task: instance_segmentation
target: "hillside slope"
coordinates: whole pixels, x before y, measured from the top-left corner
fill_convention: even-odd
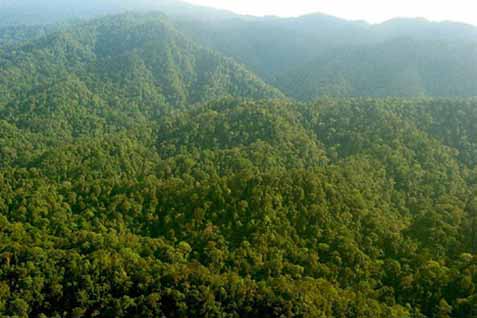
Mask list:
[[[425,96],[456,97],[460,96],[469,97],[477,95],[477,41],[473,43],[455,43],[405,39],[392,40],[376,45],[345,47],[333,50],[321,56],[313,61],[280,76],[275,80],[275,84],[292,97],[304,100],[316,99],[322,96]]]
[[[193,5],[183,1],[177,0],[82,0],[70,0],[67,2],[60,0],[3,0],[0,3],[0,28],[8,26],[33,25],[63,23],[74,20],[82,20],[102,17],[108,15],[117,15],[132,11],[141,12],[161,11],[171,16],[200,18],[205,20],[214,19],[221,19],[233,17],[237,15],[227,11]]]
[[[477,28],[466,24],[447,22],[432,22],[422,19],[394,19],[381,24],[373,25],[357,21],[349,21],[321,14],[314,14],[295,18],[263,18],[251,20],[237,18],[219,22],[215,21],[206,22],[187,19],[178,20],[178,27],[197,41],[233,57],[248,66],[263,78],[281,89],[285,93],[293,97],[303,100],[315,99],[321,96],[457,96],[465,97],[477,95],[477,88],[473,84],[477,75],[475,59],[475,48],[477,44]]]
[[[29,107],[32,115],[45,116],[58,107],[62,107],[73,116],[84,110],[101,114],[103,108],[111,108],[131,114],[153,116],[173,107],[179,107],[225,96],[260,98],[284,97],[278,90],[267,85],[244,67],[213,51],[194,44],[174,29],[162,15],[133,15],[132,14],[99,19],[64,31],[51,34],[18,46],[8,46],[0,56],[0,109],[6,117],[23,107]],[[78,100],[77,108],[73,108],[70,99]]]

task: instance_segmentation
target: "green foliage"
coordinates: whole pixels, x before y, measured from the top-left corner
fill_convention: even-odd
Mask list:
[[[258,98],[284,97],[277,89],[267,85],[242,66],[215,52],[192,43],[172,27],[163,16],[153,14],[146,16],[130,15],[100,19],[62,31],[13,47],[7,46],[0,56],[0,109],[17,111],[19,107],[33,107],[41,111],[40,107],[44,107],[49,111],[54,107],[63,107],[69,111],[74,105],[64,105],[70,97],[80,104],[74,108],[85,108],[101,113],[107,112],[103,108],[121,109],[121,114],[129,113],[134,116],[140,113],[150,116],[158,115],[169,107],[177,107],[227,96]]]
[[[87,129],[77,137],[73,122],[60,107],[51,109],[51,116],[64,120],[66,124],[43,131],[17,124],[32,110],[19,107],[2,125],[2,157],[0,173],[0,283],[0,313],[9,316],[54,316],[149,317],[166,316],[187,317],[463,317],[471,311],[476,288],[476,260],[468,240],[472,230],[471,206],[466,204],[475,186],[474,166],[458,153],[461,143],[423,122],[426,117],[453,132],[453,120],[445,115],[445,106],[476,120],[472,100],[411,100],[387,99],[323,100],[316,104],[295,104],[281,100],[257,102],[233,99],[223,99],[153,119],[145,119],[144,126],[102,133]],[[68,135],[60,141],[53,131]]]
[[[160,17],[127,15],[99,20],[15,46],[7,46],[0,55],[0,295],[0,316],[10,317],[334,317],[339,318],[472,317],[477,299],[477,257],[476,253],[477,205],[476,135],[477,103],[476,99],[322,99],[315,103],[297,103],[282,99],[260,99],[284,96],[229,59],[191,43]]]

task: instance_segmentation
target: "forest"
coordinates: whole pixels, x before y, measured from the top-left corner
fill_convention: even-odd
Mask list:
[[[158,13],[128,13],[49,25],[20,23],[0,27],[0,317],[77,318],[83,317],[246,318],[477,318],[477,97],[473,68],[454,63],[455,51],[475,60],[464,47],[471,46],[472,29],[452,47],[444,45],[446,32],[440,32],[442,49],[425,31],[412,39],[398,40],[393,27],[373,31],[373,39],[353,50],[323,52],[308,61],[313,67],[296,65],[280,76],[274,60],[259,56],[244,63],[252,47],[223,45],[222,31],[207,39],[202,36],[228,19],[228,15],[214,10],[208,23],[195,17],[191,7],[186,16]],[[257,38],[271,25],[291,22],[229,19],[228,31],[254,23]],[[414,59],[414,69],[405,69],[401,56],[421,56],[432,50],[436,59]],[[346,22],[361,32],[372,32],[364,25]],[[337,20],[320,17],[317,22],[335,26]],[[368,61],[379,61],[384,68],[370,68]],[[440,79],[432,80],[432,75],[442,70]],[[371,78],[367,83],[359,79],[366,74]],[[342,85],[332,83],[336,75]]]

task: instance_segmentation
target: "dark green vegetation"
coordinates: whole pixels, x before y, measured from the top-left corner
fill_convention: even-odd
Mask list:
[[[5,45],[0,46],[0,317],[187,317],[420,318],[468,318],[477,314],[477,98],[359,98],[323,99],[308,103],[293,102],[232,59],[193,42],[177,30],[167,18],[157,14],[142,16],[129,14],[101,19],[55,30],[21,27],[2,30]],[[411,85],[416,92],[401,95],[466,95],[475,84],[453,77],[446,92],[426,85],[424,79]],[[317,97],[322,89],[310,84],[301,88]],[[304,98],[298,82],[290,80],[296,97]],[[362,88],[367,95],[389,94],[371,87]],[[367,71],[364,59],[353,64],[360,72]],[[326,63],[345,63],[340,53]],[[390,77],[400,79],[393,67],[389,66]],[[350,76],[353,86],[364,83]],[[461,71],[459,64],[452,61],[448,64]],[[376,76],[388,74],[378,69]]]
[[[476,300],[477,258],[471,251],[477,212],[475,155],[477,147],[468,137],[476,135],[477,100],[359,100],[323,101],[309,105],[275,101],[256,102],[225,99],[143,123],[142,127],[96,136],[87,124],[76,138],[59,140],[48,135],[53,133],[75,135],[72,128],[57,129],[58,117],[74,126],[61,111],[56,111],[42,124],[52,130],[38,132],[38,126],[15,115],[1,121],[0,219],[1,229],[0,313],[9,316],[55,316],[150,317],[317,317],[469,317]],[[92,109],[86,114],[102,122]],[[68,111],[76,112],[74,103]]]

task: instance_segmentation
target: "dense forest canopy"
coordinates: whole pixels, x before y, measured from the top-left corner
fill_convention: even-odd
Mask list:
[[[464,318],[477,316],[477,102],[475,85],[474,28],[464,25],[397,20],[376,26],[319,15],[291,19],[242,17],[188,5],[188,16],[131,13],[53,25],[28,26],[16,23],[0,29],[0,317],[178,317],[254,318],[258,317],[347,318]],[[298,35],[292,45],[290,34]],[[13,9],[17,2],[5,2]]]

